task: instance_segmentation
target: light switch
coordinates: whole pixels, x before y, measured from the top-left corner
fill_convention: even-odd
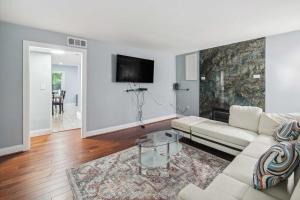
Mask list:
[[[45,83],[41,83],[40,88],[40,90],[46,90],[46,84]]]

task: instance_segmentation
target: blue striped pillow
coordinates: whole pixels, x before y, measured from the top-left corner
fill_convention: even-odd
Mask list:
[[[300,162],[300,143],[294,142],[282,142],[271,147],[261,156],[256,165],[254,170],[253,179],[254,189],[261,190],[269,188],[287,179],[293,172],[298,166]]]
[[[300,127],[298,122],[296,121],[288,121],[290,122],[286,122],[281,125],[275,130],[274,135],[275,140],[276,140],[279,142],[287,141],[291,141],[295,140],[299,137],[300,133]]]

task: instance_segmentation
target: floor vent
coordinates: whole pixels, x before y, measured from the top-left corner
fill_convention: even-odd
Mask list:
[[[82,39],[78,38],[71,37],[67,37],[67,42],[68,46],[75,47],[83,48],[87,48],[87,40]]]

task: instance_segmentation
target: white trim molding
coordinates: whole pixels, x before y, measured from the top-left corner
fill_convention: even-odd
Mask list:
[[[48,129],[42,129],[31,131],[30,132],[30,137],[34,137],[38,136],[47,135],[52,133],[52,129],[50,128]]]
[[[0,149],[0,156],[8,155],[11,154],[19,152],[22,152],[26,150],[25,148],[24,150],[24,145],[16,145],[14,146],[7,147],[1,148]]]
[[[139,122],[132,122],[134,123],[129,123],[121,125],[114,126],[100,129],[91,131],[87,131],[86,136],[87,137],[89,137],[97,135],[104,134],[112,132],[129,128],[140,126],[142,124]],[[176,114],[173,114],[169,115],[153,118],[145,120],[143,122],[144,125],[153,123],[157,122],[174,118],[178,117],[177,116]]]
[[[30,150],[30,111],[30,88],[29,61],[30,49],[33,47],[39,47],[49,49],[57,49],[61,50],[74,52],[78,53],[82,56],[81,63],[81,102],[82,120],[81,137],[84,138],[86,137],[86,116],[87,104],[86,106],[87,98],[87,91],[86,93],[87,87],[87,50],[79,48],[74,48],[66,46],[56,45],[45,43],[30,41],[23,40],[23,142],[24,150]]]

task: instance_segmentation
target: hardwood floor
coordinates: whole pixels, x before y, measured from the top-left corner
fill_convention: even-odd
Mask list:
[[[145,129],[138,127],[132,128],[98,136],[82,139],[80,137],[80,129],[68,131],[31,138],[32,146],[30,151],[6,156],[0,158],[0,200],[20,199],[25,200],[37,199],[40,200],[66,200],[73,199],[72,193],[67,178],[65,171],[67,169],[98,158],[117,152],[135,145],[135,140],[140,136],[155,130],[162,130],[170,127],[170,120],[168,120],[146,125]],[[188,143],[225,159],[231,160],[234,158],[229,155],[202,145],[185,141]]]
[[[25,200],[36,199],[40,200],[49,199],[58,200],[73,199],[72,193],[67,178],[65,171],[66,169],[77,166],[81,164],[119,151],[135,145],[135,140],[140,136],[155,130],[165,129],[170,127],[170,120],[164,121],[147,125],[145,129],[138,127],[119,131],[103,135],[92,137],[85,139],[80,139],[80,129],[68,131],[31,138],[32,146],[30,151],[6,156],[0,158],[0,200],[20,199]]]

